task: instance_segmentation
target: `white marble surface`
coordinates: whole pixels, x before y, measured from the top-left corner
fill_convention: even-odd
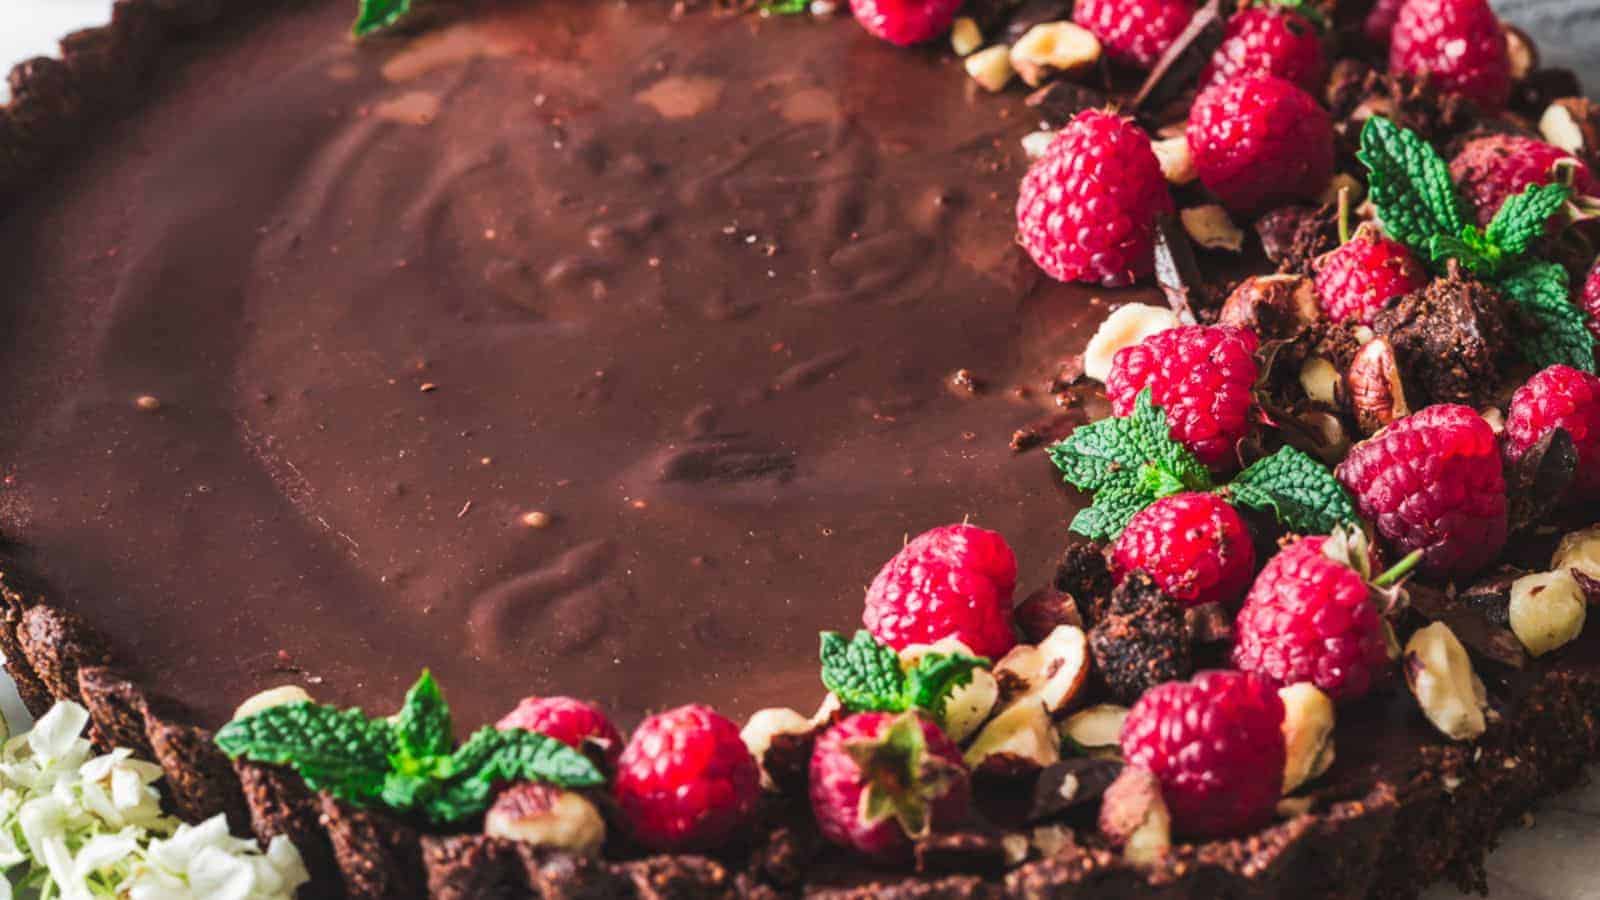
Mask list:
[[[1596,870],[1595,856],[1600,850],[1600,787],[1598,783],[1548,802],[1535,815],[1535,828],[1507,831],[1500,848],[1489,859],[1491,900],[1600,900],[1600,876]],[[1547,62],[1589,69],[1584,82],[1594,89],[1600,82],[1600,0],[1553,2],[1549,0],[1495,0],[1504,15],[1531,31],[1540,43]],[[36,55],[53,53],[60,34],[106,21],[113,0],[0,0],[0,73],[13,63]],[[0,675],[0,709],[13,726],[27,720],[9,680]],[[1437,887],[1426,894],[1426,900],[1446,900],[1460,896],[1454,889]],[[0,101],[7,90],[0,80]]]

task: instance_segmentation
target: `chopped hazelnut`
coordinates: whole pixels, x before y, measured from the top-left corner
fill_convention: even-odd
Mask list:
[[[740,732],[740,736],[759,768],[763,787],[768,790],[777,790],[777,785],[769,772],[766,757],[775,737],[784,734],[804,735],[816,730],[817,726],[809,719],[797,711],[786,708],[769,708],[760,710],[753,714]]]
[[[1307,397],[1315,402],[1332,407],[1338,406],[1338,400],[1342,379],[1336,367],[1328,359],[1321,357],[1310,357],[1302,364],[1299,374],[1299,381]]]
[[[1466,650],[1448,626],[1441,622],[1435,622],[1418,630],[1404,646],[1403,667],[1407,683],[1425,716],[1445,736],[1458,741],[1475,739],[1487,730],[1485,687],[1474,671]]]
[[[1104,382],[1109,375],[1113,358],[1123,348],[1135,345],[1151,335],[1179,326],[1180,322],[1177,313],[1170,308],[1138,303],[1130,303],[1115,310],[1104,320],[1090,340],[1084,353],[1083,362],[1085,377]]]
[[[1569,153],[1584,154],[1600,148],[1600,117],[1594,103],[1586,98],[1570,97],[1554,100],[1541,115],[1538,125],[1541,136],[1549,143]]]
[[[1368,342],[1358,351],[1345,375],[1345,384],[1357,423],[1363,433],[1370,435],[1410,413],[1410,409],[1393,347],[1387,338],[1378,337]]]
[[[1052,764],[1060,758],[1058,741],[1049,715],[1042,702],[1033,697],[1012,704],[985,725],[965,754],[965,763],[975,771],[994,766],[1010,768],[1020,765],[1036,770]]]
[[[1087,679],[1089,664],[1087,638],[1082,629],[1071,625],[1061,625],[1037,645],[1017,645],[994,666],[994,674],[1009,701],[1018,702],[1038,700],[1052,716],[1062,714],[1081,691]]]
[[[964,62],[965,69],[971,78],[987,91],[996,92],[1003,90],[1015,74],[1009,53],[1010,48],[1004,45],[995,45],[976,52],[967,57]]]
[[[956,19],[952,26],[950,38],[953,51],[959,56],[966,57],[978,50],[983,44],[983,35],[976,21],[970,17],[964,16]]]
[[[1038,24],[1029,29],[1010,49],[1010,63],[1030,87],[1038,87],[1057,75],[1069,76],[1085,71],[1098,63],[1102,54],[1101,43],[1090,31],[1070,21],[1058,21]]]
[[[284,685],[262,691],[250,697],[240,704],[233,713],[232,720],[237,721],[257,714],[273,707],[295,703],[312,701],[311,695],[303,688],[297,685]]]
[[[1199,177],[1186,136],[1181,134],[1176,136],[1153,141],[1152,146],[1164,176],[1169,183],[1176,185],[1184,185],[1192,183]]]
[[[1589,603],[1600,602],[1600,525],[1591,527],[1569,533],[1562,538],[1553,556],[1551,568],[1570,570],[1584,587]]]
[[[1115,845],[1121,848],[1125,859],[1137,865],[1151,865],[1166,855],[1171,846],[1171,817],[1163,798],[1159,781],[1147,770],[1130,766],[1108,787],[1103,798],[1099,823],[1100,831]]]
[[[1063,722],[1060,729],[1062,737],[1081,752],[1090,755],[1106,752],[1116,752],[1120,742],[1120,733],[1130,711],[1128,707],[1111,704],[1099,704],[1074,713]]]
[[[1308,682],[1302,682],[1280,689],[1279,695],[1285,705],[1284,733],[1287,753],[1283,792],[1289,794],[1326,772],[1334,760],[1333,738],[1335,719],[1333,703],[1327,695]]]
[[[606,830],[604,820],[594,805],[580,794],[541,782],[522,782],[502,792],[487,813],[484,822],[484,832],[489,836],[528,844],[538,847],[557,848],[585,855],[597,855],[604,842]]]
[[[1244,232],[1233,222],[1224,208],[1216,203],[1183,209],[1180,213],[1180,219],[1186,232],[1195,243],[1204,248],[1225,250],[1238,253],[1244,245]]]
[[[1512,631],[1533,657],[1541,656],[1569,643],[1581,633],[1586,618],[1587,598],[1582,586],[1567,568],[1554,571],[1530,574],[1517,579],[1511,586],[1509,609],[1509,623]]]

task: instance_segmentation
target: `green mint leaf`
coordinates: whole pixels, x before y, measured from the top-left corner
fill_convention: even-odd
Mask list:
[[[1383,116],[1372,116],[1363,127],[1357,156],[1369,171],[1369,193],[1377,209],[1380,222],[1391,236],[1422,254],[1429,255],[1431,239],[1436,235],[1457,236],[1462,234],[1465,224],[1460,202],[1445,162],[1426,140],[1414,132],[1400,127]]]
[[[1519,328],[1516,337],[1521,352],[1530,362],[1542,368],[1553,364],[1563,364],[1588,372],[1595,372],[1595,339],[1588,329],[1583,312],[1571,302],[1568,275],[1560,264],[1549,262],[1532,262],[1506,275],[1496,286],[1537,328]]]
[[[395,719],[394,726],[401,750],[416,758],[448,755],[454,743],[451,713],[436,682],[426,669],[407,694],[402,708]]]
[[[974,670],[986,667],[990,664],[989,660],[960,653],[926,653],[905,674],[905,695],[909,705],[929,711],[940,723],[944,721],[945,708],[951,694],[957,689],[971,682]]]
[[[306,701],[267,708],[260,713],[228,723],[218,733],[215,740],[226,756],[293,768],[313,791],[325,791],[342,800],[360,804],[371,802],[382,795],[396,741],[392,728],[386,721],[369,719],[358,709],[343,710]]]
[[[1137,395],[1134,413],[1127,418],[1134,425],[1133,436],[1143,455],[1141,462],[1159,467],[1163,473],[1170,476],[1158,497],[1184,490],[1207,490],[1212,484],[1209,471],[1187,447],[1171,437],[1169,423],[1162,408],[1154,404],[1150,388],[1146,388]],[[1141,480],[1149,479],[1148,473],[1141,473]]]
[[[825,687],[839,699],[844,708],[852,712],[871,711],[902,711],[907,708],[905,677],[897,654],[890,648],[881,644],[868,632],[860,630],[848,641],[834,631],[821,634],[821,679]]]
[[[763,13],[782,15],[794,15],[807,12],[810,7],[810,0],[770,0],[761,4],[760,9]]]
[[[380,798],[385,806],[397,810],[412,810],[421,805],[433,794],[436,782],[432,778],[392,771],[384,777]]]
[[[1488,241],[1487,237],[1475,226],[1464,227],[1461,236],[1435,235],[1428,241],[1428,254],[1436,269],[1444,272],[1447,261],[1453,259],[1460,263],[1468,272],[1481,277],[1490,277],[1500,270],[1505,260],[1505,255],[1499,247]]]
[[[360,0],[358,17],[353,26],[353,33],[359,38],[393,26],[411,12],[413,0]]]
[[[1134,515],[1154,501],[1154,497],[1141,491],[1121,488],[1112,488],[1096,492],[1092,505],[1079,511],[1070,524],[1070,530],[1096,541],[1107,542],[1117,538]]]
[[[1330,533],[1338,525],[1358,522],[1358,517],[1349,494],[1326,466],[1302,451],[1291,447],[1284,447],[1272,455],[1257,461],[1245,469],[1224,489],[1234,502],[1251,508],[1271,510],[1282,523],[1297,531],[1322,534]]]
[[[1526,253],[1532,243],[1544,234],[1550,218],[1563,209],[1573,191],[1568,185],[1558,183],[1542,185],[1531,185],[1522,192],[1507,199],[1487,227],[1486,240],[1507,256],[1519,256]]]
[[[433,822],[452,823],[476,814],[487,807],[496,784],[520,781],[541,781],[564,788],[593,787],[605,783],[604,775],[587,756],[559,741],[538,733],[521,729],[501,730],[486,726],[472,735],[450,758],[444,769],[448,774],[429,795],[421,799],[421,809]]]
[[[1271,0],[1270,5],[1294,11],[1319,28],[1325,30],[1330,26],[1326,15],[1316,4],[1315,0]]]

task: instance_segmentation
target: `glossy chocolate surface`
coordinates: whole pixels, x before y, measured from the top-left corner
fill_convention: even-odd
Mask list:
[[[1013,454],[1011,431],[1054,410],[1044,386],[1062,358],[1079,350],[1113,292],[1042,283],[1011,240],[1021,137],[1035,124],[1018,97],[980,95],[952,59],[877,43],[850,22],[691,13],[671,21],[666,4],[560,1],[478,17],[414,39],[351,44],[345,2],[311,3],[192,50],[196,58],[154,80],[150,103],[1,220],[6,302],[0,524],[69,606],[109,633],[155,688],[184,697],[211,723],[256,689],[301,679],[322,699],[387,711],[424,664],[434,668],[467,726],[494,718],[527,693],[570,693],[601,700],[628,723],[649,710],[699,700],[740,716],[763,706],[816,704],[816,631],[856,627],[863,588],[906,535],[968,517],[1009,537],[1022,563],[1021,592],[1047,581],[1074,506],[1041,453]],[[983,384],[973,393],[951,381],[963,368]]]

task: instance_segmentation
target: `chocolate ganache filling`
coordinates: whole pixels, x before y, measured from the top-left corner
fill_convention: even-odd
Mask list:
[[[1016,97],[980,97],[954,60],[876,42],[844,16],[826,22],[698,13],[673,18],[668,4],[555,1],[484,14],[414,38],[351,44],[345,2],[310,3],[203,47],[155,81],[148,105],[4,217],[0,256],[7,271],[0,525],[63,600],[113,637],[152,688],[181,696],[215,724],[243,697],[298,673],[324,701],[386,711],[424,663],[435,670],[465,722],[492,720],[529,692],[585,694],[630,722],[649,710],[697,699],[737,717],[764,706],[816,703],[816,632],[858,620],[864,585],[907,535],[966,517],[1006,534],[1022,563],[1022,589],[1047,583],[1076,504],[1040,453],[1013,454],[1007,437],[1055,408],[1042,386],[1100,318],[1111,293],[1042,281],[1012,242],[1020,139],[1037,120]]]

